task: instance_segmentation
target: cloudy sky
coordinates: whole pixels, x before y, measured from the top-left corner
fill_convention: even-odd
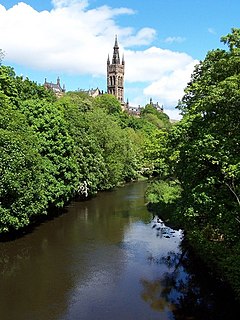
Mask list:
[[[25,0],[21,2],[12,0],[0,1],[0,47],[5,53],[3,64],[13,66],[17,75],[22,75],[39,83],[44,83],[45,78],[50,82],[56,82],[58,75],[61,80],[61,84],[65,84],[67,91],[81,89],[99,88],[106,92],[106,63],[108,54],[112,57],[115,34],[117,35],[120,49],[120,55],[124,54],[126,66],[125,81],[125,100],[129,100],[131,105],[146,105],[151,97],[154,102],[159,102],[171,119],[179,119],[178,111],[175,107],[181,97],[193,70],[198,61],[203,59],[209,50],[224,47],[220,42],[220,37],[229,33],[232,27],[240,28],[240,0],[153,0],[149,1],[127,0]]]

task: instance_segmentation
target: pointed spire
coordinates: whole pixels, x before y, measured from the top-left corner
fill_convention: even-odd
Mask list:
[[[120,64],[119,49],[117,38],[117,34],[115,37],[115,44],[113,48],[114,49],[113,53],[112,64]]]
[[[115,43],[114,47],[120,48],[118,46],[117,35],[115,35]]]
[[[107,65],[111,64],[110,63],[110,60],[109,55],[108,53]]]

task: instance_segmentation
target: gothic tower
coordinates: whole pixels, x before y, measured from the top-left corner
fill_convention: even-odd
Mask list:
[[[125,63],[124,58],[122,58],[122,62],[120,61],[119,52],[119,48],[117,39],[117,35],[115,38],[115,43],[113,48],[113,52],[112,63],[110,63],[110,60],[108,55],[107,64],[107,92],[108,94],[112,94],[120,101],[123,106],[124,104],[124,73]]]

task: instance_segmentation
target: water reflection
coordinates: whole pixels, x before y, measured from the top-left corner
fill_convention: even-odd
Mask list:
[[[142,299],[146,302],[150,304],[151,308],[157,311],[162,312],[166,310],[168,310],[172,311],[175,309],[175,305],[169,301],[168,302],[168,298],[169,288],[163,286],[160,279],[149,281],[145,279],[141,279],[141,283],[143,287],[143,290],[141,294]],[[165,290],[167,294],[164,293]]]
[[[162,319],[224,319],[216,316],[215,297],[212,290],[207,290],[207,286],[199,286],[203,281],[192,267],[190,256],[182,246],[182,231],[171,229],[148,212],[144,200],[145,182],[131,184],[113,191],[99,194],[97,198],[82,202],[72,202],[67,209],[67,213],[40,225],[32,232],[17,240],[0,244],[0,318],[4,320],[98,320]],[[230,309],[226,303],[226,311]]]
[[[192,320],[201,320],[205,319],[212,320],[217,320],[236,319],[236,314],[239,309],[239,304],[235,302],[231,291],[223,283],[216,281],[205,267],[191,255],[187,249],[183,240],[179,244],[179,250],[173,250],[161,256],[149,256],[148,260],[150,264],[154,264],[159,266],[159,270],[166,270],[155,279],[145,278],[141,279],[142,290],[141,295],[142,299],[153,309],[162,313],[168,310],[168,319],[183,320],[187,319]],[[157,228],[160,232],[160,236],[168,235],[168,238],[174,237],[175,231],[165,226],[163,222],[159,221],[161,228]],[[157,229],[154,222],[153,228]]]

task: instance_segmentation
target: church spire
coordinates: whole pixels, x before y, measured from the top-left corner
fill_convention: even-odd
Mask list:
[[[108,55],[107,64],[107,93],[110,94],[114,95],[120,102],[123,108],[124,108],[125,105],[124,100],[124,71],[125,67],[124,56],[121,64],[120,61],[119,48],[118,43],[117,36],[115,36],[115,41],[113,49],[113,53],[112,62],[110,65],[109,57]]]
[[[119,49],[117,38],[117,34],[115,37],[115,44],[113,48],[114,49],[113,53],[112,64],[120,64]]]
[[[115,35],[115,43],[114,47],[118,47],[117,35]]]

